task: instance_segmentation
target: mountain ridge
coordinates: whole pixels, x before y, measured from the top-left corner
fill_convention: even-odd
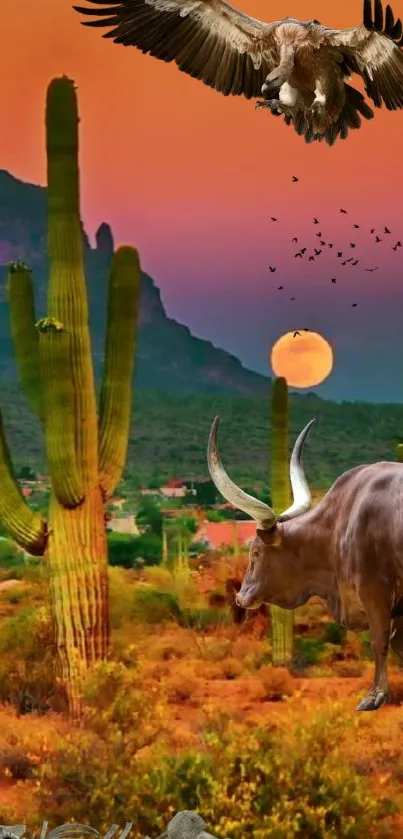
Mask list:
[[[213,345],[210,341],[194,336],[188,327],[167,316],[158,286],[150,275],[142,270],[142,276],[136,357],[135,386],[142,389],[159,389],[197,393],[222,393],[257,396],[268,392],[271,379],[244,367],[237,357]],[[38,316],[46,311],[46,286],[48,269],[46,246],[46,218],[47,214],[46,187],[23,181],[4,169],[0,169],[0,374],[11,379],[17,378],[11,341],[6,293],[7,266],[10,261],[25,260],[33,270],[34,292]],[[105,220],[99,226],[95,236],[95,248],[91,246],[84,224],[82,224],[90,315],[90,322],[95,370],[99,376],[103,353],[103,345],[106,316],[106,302],[108,269],[114,246],[112,229]]]

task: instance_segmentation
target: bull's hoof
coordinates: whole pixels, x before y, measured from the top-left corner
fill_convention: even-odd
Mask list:
[[[388,693],[378,689],[374,689],[369,692],[361,701],[356,708],[357,711],[371,711],[378,710],[381,706],[387,702],[388,698]]]

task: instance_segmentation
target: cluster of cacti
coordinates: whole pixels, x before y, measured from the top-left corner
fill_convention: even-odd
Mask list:
[[[270,480],[272,508],[278,515],[291,504],[291,497],[289,477],[288,407],[288,389],[286,379],[278,376],[272,383],[271,402],[271,438],[270,451],[271,461]],[[271,628],[272,662],[274,666],[282,666],[290,663],[293,655],[293,615],[292,611],[282,609],[272,604],[270,611],[271,615]]]
[[[50,502],[46,521],[31,510],[20,492],[0,421],[0,473],[3,480],[0,498],[0,522],[20,546],[30,553],[44,556],[51,592],[61,673],[67,692],[72,715],[80,714],[82,680],[94,663],[106,657],[109,642],[108,591],[108,560],[104,513],[104,504],[120,479],[126,457],[130,424],[136,328],[140,283],[139,257],[134,247],[119,247],[113,256],[109,275],[107,328],[104,367],[98,408],[97,404],[88,321],[88,303],[84,268],[83,235],[79,203],[78,128],[77,98],[73,82],[65,77],[53,80],[48,87],[46,109],[49,279],[47,301],[48,316],[36,322],[31,272],[24,264],[9,265],[8,294],[12,334],[20,378],[30,403],[43,424],[46,445],[47,467],[51,485]]]

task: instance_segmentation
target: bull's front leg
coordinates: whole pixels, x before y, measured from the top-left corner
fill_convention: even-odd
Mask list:
[[[368,693],[357,706],[356,711],[371,711],[376,710],[388,701],[389,695],[387,669],[387,659],[389,647],[391,623],[392,590],[387,587],[373,591],[373,581],[368,587],[364,584],[357,589],[359,597],[367,616],[371,639],[371,643],[375,666],[375,675],[373,685]]]

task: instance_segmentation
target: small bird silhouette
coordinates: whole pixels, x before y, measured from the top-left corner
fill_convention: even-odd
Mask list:
[[[298,334],[299,337],[301,333],[299,331],[295,331],[293,334],[294,339]]]
[[[396,243],[397,247],[402,247],[401,242],[400,240]]]
[[[275,222],[279,220],[278,219],[274,217],[271,217],[271,220]]]
[[[325,244],[327,243],[323,240],[320,240],[320,244],[323,246],[327,245]]]
[[[291,301],[295,301],[295,297],[291,297],[290,299]]]
[[[297,237],[293,237],[292,241],[293,243],[297,243],[298,242],[298,238]]]
[[[343,266],[347,264],[347,260],[344,261],[340,264],[343,265]]]
[[[350,305],[353,307],[357,307],[357,303],[354,303]]]
[[[331,278],[331,283],[336,284],[336,278]]]
[[[378,235],[376,236],[374,241],[377,243],[381,242],[382,240]]]
[[[384,233],[386,234],[390,234],[391,232],[387,227],[386,225],[384,228]]]
[[[357,265],[359,261],[357,258],[354,262],[353,260],[351,264],[355,266],[356,265]]]
[[[354,223],[354,225],[353,223],[354,228],[359,229],[359,225]]]
[[[340,213],[347,214],[347,210],[343,209],[340,209]]]
[[[372,272],[378,270],[378,266],[370,268],[365,268],[364,270],[368,272]]]
[[[319,224],[319,220],[315,217],[314,216],[313,223],[316,224],[314,225]]]
[[[322,236],[322,234],[323,233],[320,232],[316,233],[316,236],[319,238],[323,237]]]
[[[316,249],[315,247],[314,251],[317,256],[321,254],[322,250],[320,249]]]
[[[270,272],[272,272],[272,273],[276,271],[276,267],[274,267],[270,265],[269,268]]]
[[[351,248],[355,248],[356,244],[355,246],[355,243],[351,243],[351,242],[349,243]]]
[[[281,285],[280,285],[277,290],[283,290],[283,286]]]
[[[373,228],[370,230],[371,234],[373,234],[375,232],[375,228]]]
[[[310,329],[308,328],[303,328],[303,331],[306,332],[310,331]]]
[[[341,252],[337,252],[337,257],[341,258],[343,255],[343,253]]]
[[[302,254],[301,251],[299,251],[294,254],[294,258],[302,258]]]
[[[353,258],[354,257],[349,257],[351,258],[346,259],[346,263],[352,262]]]
[[[308,262],[309,261],[314,261],[314,257],[315,256],[311,255],[310,254]]]
[[[329,248],[333,248],[333,243],[327,243],[327,244]]]
[[[292,177],[292,182],[298,182],[299,179],[294,175]]]
[[[304,248],[301,248],[301,253],[304,254],[305,254],[306,250],[306,247],[302,247]]]

